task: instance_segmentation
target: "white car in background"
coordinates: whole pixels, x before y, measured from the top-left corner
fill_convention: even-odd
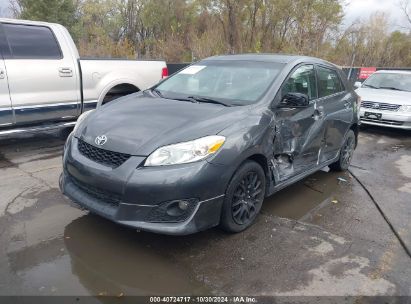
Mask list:
[[[355,91],[362,99],[360,114],[361,123],[364,124],[393,127],[394,128],[407,129],[411,130],[411,71],[387,70],[380,70],[373,74],[363,83],[356,83],[355,86],[359,88]]]

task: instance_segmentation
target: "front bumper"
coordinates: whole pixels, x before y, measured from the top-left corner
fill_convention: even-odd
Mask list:
[[[360,119],[362,124],[390,127],[395,128],[402,129],[411,130],[411,113],[404,112],[386,111],[382,111],[377,109],[361,108],[360,111]],[[367,118],[365,116],[365,112],[375,113],[381,115],[381,119]]]
[[[225,167],[211,164],[206,161],[184,165],[151,168],[141,167],[144,157],[133,156],[118,168],[113,169],[94,162],[81,154],[77,148],[77,139],[73,137],[67,145],[64,154],[64,163],[63,172],[60,179],[61,192],[74,202],[90,211],[117,223],[139,229],[163,234],[180,235],[190,234],[210,228],[219,224],[225,190],[231,176]],[[186,215],[175,221],[161,219],[162,206],[176,200],[186,200],[193,204],[188,210]]]

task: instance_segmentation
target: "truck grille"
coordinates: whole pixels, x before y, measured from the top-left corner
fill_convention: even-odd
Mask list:
[[[367,101],[362,101],[361,106],[361,107],[366,108],[378,110],[387,111],[398,111],[401,105],[384,103],[375,102]]]
[[[95,147],[81,140],[78,140],[78,148],[81,154],[89,159],[93,161],[113,168],[117,168],[130,158],[130,155],[117,152],[110,151],[98,148]]]

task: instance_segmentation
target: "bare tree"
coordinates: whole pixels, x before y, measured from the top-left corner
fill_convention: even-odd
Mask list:
[[[401,9],[403,12],[409,24],[410,30],[411,28],[411,1],[409,0],[401,0],[399,4]]]
[[[9,0],[9,8],[14,18],[18,18],[20,16],[21,12],[21,4],[20,0]]]

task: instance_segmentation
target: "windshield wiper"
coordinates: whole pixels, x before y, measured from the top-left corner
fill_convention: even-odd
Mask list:
[[[404,91],[400,89],[395,87],[379,87],[382,89],[386,89],[400,91]]]
[[[378,87],[368,84],[364,84],[361,86],[365,87],[369,87],[375,89],[380,89],[380,87]]]
[[[163,94],[157,89],[155,88],[150,90],[155,93],[157,95],[162,98],[164,98]]]
[[[221,101],[209,98],[196,96],[180,97],[173,98],[171,97],[165,97],[160,90],[159,90],[155,88],[150,90],[155,93],[158,96],[162,98],[174,100],[190,102],[195,103],[202,103],[200,102],[207,103],[211,103],[223,105],[227,107],[228,107],[232,106]]]
[[[204,103],[208,103],[219,104],[227,107],[231,107],[233,105],[228,104],[218,100],[210,98],[197,96],[189,96],[186,98],[193,100],[197,102]]]

